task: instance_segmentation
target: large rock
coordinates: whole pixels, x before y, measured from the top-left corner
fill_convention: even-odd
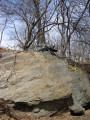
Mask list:
[[[2,54],[2,58],[0,58],[0,98],[4,98],[5,100],[9,100],[14,101],[15,106],[12,108],[15,110],[30,112],[31,113],[35,116],[50,116],[65,108],[67,108],[70,106],[71,111],[77,113],[79,107],[77,107],[77,110],[75,105],[78,104],[82,109],[79,110],[80,113],[85,105],[89,102],[90,102],[90,83],[87,77],[86,73],[79,69],[75,71],[72,67],[70,70],[67,62],[66,59],[62,59],[58,58],[55,56],[43,54],[35,52],[25,52],[9,51],[7,52],[3,52]]]

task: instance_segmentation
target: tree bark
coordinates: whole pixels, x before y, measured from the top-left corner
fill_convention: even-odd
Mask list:
[[[40,1],[38,0],[33,0],[34,2],[35,7],[36,11],[37,16],[36,14],[37,20],[39,19],[38,24],[38,30],[39,34],[38,37],[37,44],[41,44],[45,43],[45,38],[44,29],[43,31],[44,27],[42,30],[41,20],[39,7],[40,3]]]

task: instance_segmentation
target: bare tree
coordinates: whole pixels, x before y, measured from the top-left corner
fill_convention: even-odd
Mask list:
[[[0,39],[0,44],[1,44],[4,31],[6,27],[7,21],[8,21],[6,17],[5,23],[4,21],[3,29],[2,27],[0,34],[1,32]]]
[[[14,20],[15,22],[15,20],[19,23],[23,24],[24,25],[21,25],[25,27],[24,34],[24,40],[20,39],[20,38],[19,35],[17,36],[19,39],[18,39],[19,41],[17,42],[22,43],[24,51],[25,50],[27,50],[36,39],[38,36],[38,43],[44,43],[45,41],[45,39],[44,34],[42,34],[43,29],[41,25],[41,19],[46,12],[47,9],[52,0],[48,0],[48,1],[45,7],[41,9],[43,10],[41,11],[39,11],[40,8],[39,7],[40,1],[38,0],[37,1],[31,0],[13,0],[15,1],[7,0],[9,1],[6,0],[2,1],[2,6],[3,4],[2,11],[4,12],[11,17],[13,16],[12,21]],[[15,33],[19,34],[18,33],[19,32],[15,32],[17,31],[14,23],[14,27]],[[43,39],[42,37],[43,35]]]
[[[87,0],[86,4],[84,1],[80,0],[79,1],[75,0],[71,1],[73,0],[69,1],[69,0],[68,1],[64,0],[56,0],[56,7],[58,3],[59,5],[57,9],[57,13],[56,20],[55,22],[57,23],[59,32],[61,37],[61,43],[60,41],[61,49],[61,53],[64,57],[65,55],[65,54],[69,46],[69,55],[71,54],[70,47],[72,36],[74,37],[74,35],[78,28],[79,24],[81,21],[84,15],[89,4],[89,0]]]
[[[38,25],[38,30],[39,32],[38,39],[37,43],[40,44],[45,43],[45,36],[43,31],[44,27],[43,28],[42,30],[41,20],[40,13],[41,15],[40,10],[40,6],[39,8],[40,4],[40,0],[33,0],[36,12],[36,17],[38,21],[39,18]]]
[[[88,19],[90,19],[89,14],[89,0],[44,0],[12,0],[1,0],[2,11],[8,16],[10,21],[13,26],[15,34],[14,33],[13,39],[18,41],[20,47],[24,49],[25,50],[29,49],[33,44],[42,44],[46,42],[45,36],[46,38],[46,32],[48,32],[48,36],[49,36],[49,32],[47,31],[51,30],[52,32],[51,28],[56,29],[58,29],[58,33],[54,33],[61,35],[59,36],[60,42],[59,40],[57,41],[60,47],[60,51],[62,56],[66,56],[65,55],[70,57],[73,55],[78,56],[81,59],[78,54],[76,55],[75,50],[77,53],[80,52],[80,55],[85,53],[84,57],[85,55],[86,57],[86,53],[88,54],[90,50],[90,48],[88,47],[90,44],[89,38],[90,34],[89,32],[90,28],[89,24]],[[81,46],[83,49],[83,53],[76,49],[75,47],[76,47],[82,51]],[[57,44],[55,38],[54,43],[55,44]],[[51,40],[50,44],[53,44],[53,41]],[[50,5],[51,1],[53,3]]]

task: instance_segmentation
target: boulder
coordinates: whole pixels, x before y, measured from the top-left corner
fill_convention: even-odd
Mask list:
[[[77,69],[70,69],[66,59],[64,58],[58,58],[55,56],[50,55],[37,52],[33,52],[11,51],[6,51],[2,53],[2,58],[0,58],[0,98],[2,98],[7,101],[12,101],[12,105],[7,102],[8,106],[12,106],[14,112],[18,110],[19,111],[28,113],[38,117],[43,116],[51,116],[60,111],[64,109],[68,109],[70,108],[73,112],[77,113],[80,105],[81,108],[82,108],[87,105],[90,101],[90,82],[85,72],[78,68]],[[83,111],[81,109],[80,108],[79,112]],[[79,106],[78,107],[77,104],[79,104]]]
[[[37,45],[34,49],[34,51],[39,52],[43,52],[43,54],[48,54],[55,55],[56,57],[56,52],[58,52],[58,51],[55,47],[54,45],[41,44],[39,45]]]
[[[72,78],[72,87],[71,85],[72,91],[72,96],[74,103],[72,107],[69,109],[73,112],[71,113],[80,114],[78,113],[83,114],[84,114],[85,110],[85,106],[89,105],[88,103],[90,103],[90,82],[88,76],[85,72],[86,71],[82,71],[80,68],[74,67],[76,68],[75,71],[69,70],[70,74]],[[89,107],[90,107],[90,106],[87,106]]]

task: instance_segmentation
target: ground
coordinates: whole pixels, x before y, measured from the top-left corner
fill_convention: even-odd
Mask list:
[[[58,115],[52,117],[33,118],[33,117],[27,116],[26,118],[20,119],[20,120],[90,120],[90,110],[88,110],[85,112],[85,115],[82,115],[82,116],[72,116],[72,115],[70,115],[70,112],[63,112],[58,114]],[[0,120],[16,120],[17,119],[11,118],[8,116],[5,115],[2,118],[0,117]],[[18,120],[19,120],[19,119]]]

